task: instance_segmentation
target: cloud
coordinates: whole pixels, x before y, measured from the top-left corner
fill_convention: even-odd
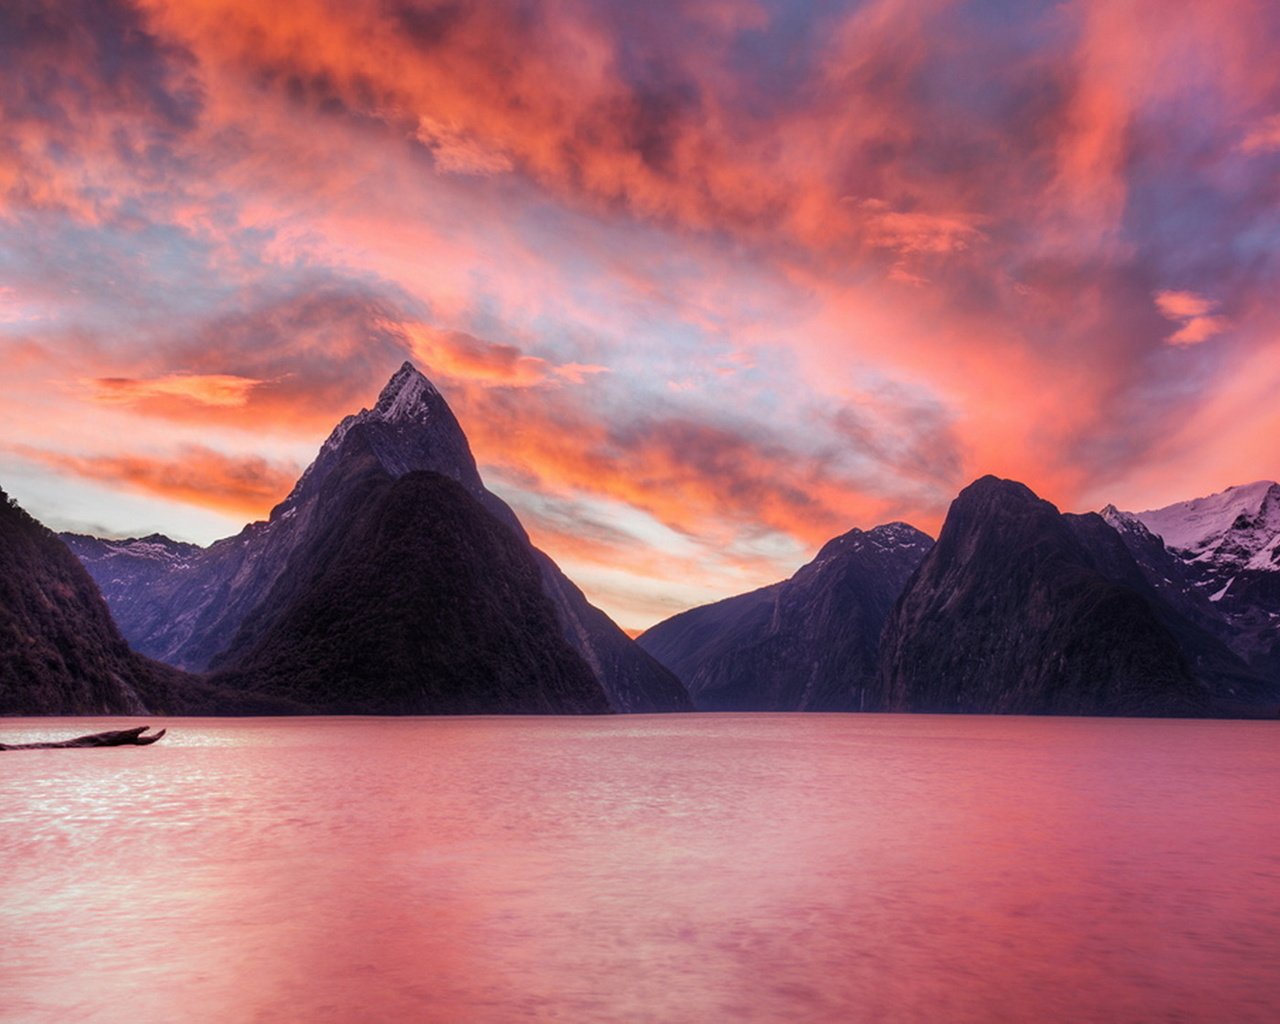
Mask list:
[[[559,380],[580,383],[589,376],[608,371],[604,366],[576,363],[557,366],[545,359],[528,355],[516,346],[486,341],[462,331],[445,330],[414,322],[388,323],[389,329],[403,333],[407,346],[429,375],[464,380],[486,386],[524,388],[542,385]]]
[[[439,122],[428,116],[421,116],[414,136],[432,151],[436,166],[447,173],[470,175],[492,175],[510,171],[514,166],[511,159],[503,152],[488,147],[454,127]]]
[[[1250,129],[1241,143],[1241,150],[1248,154],[1268,153],[1280,150],[1280,114],[1275,114],[1263,119]]]
[[[938,214],[921,211],[902,212],[891,209],[882,200],[866,199],[859,204],[866,218],[867,238],[872,245],[889,249],[904,255],[926,254],[941,255],[965,251],[984,237],[977,225],[981,218],[963,214]]]
[[[26,460],[87,479],[206,508],[261,518],[289,492],[301,469],[295,465],[273,463],[259,457],[232,456],[203,446],[187,445],[166,457],[105,451],[91,455],[71,454],[22,445],[8,445],[5,449]]]
[[[0,89],[0,199],[0,209],[65,210],[92,222],[122,215],[130,198],[144,193],[161,203],[172,199],[173,174],[180,170],[179,141],[194,129],[204,102],[189,51],[150,32],[139,9],[123,0],[23,0],[0,7],[0,61],[6,69]]]
[[[1159,455],[1186,493],[1216,489],[1226,441],[1182,436],[1179,426],[1223,405],[1275,337],[1270,311],[1280,260],[1274,165],[1280,9],[1264,1],[1012,4],[890,0],[811,5],[701,1],[664,8],[581,0],[555,5],[313,0],[270,6],[241,0],[23,0],[0,7],[0,251],[0,435],[73,452],[82,436],[112,437],[126,453],[194,439],[238,456],[296,451],[371,398],[400,360],[411,356],[440,381],[487,465],[569,509],[582,494],[661,522],[696,549],[682,573],[738,584],[709,554],[780,535],[804,540],[893,517],[934,525],[950,489],[985,470],[1021,477],[1062,505],[1127,482]],[[578,553],[581,564],[614,556],[653,579],[668,571],[643,542]],[[1177,432],[1200,459],[1171,458],[1162,441]],[[1280,475],[1276,457],[1255,446],[1256,475]],[[1236,413],[1269,437],[1267,414],[1257,405]],[[566,526],[547,542],[572,550]]]
[[[1168,344],[1178,346],[1189,346],[1201,343],[1221,333],[1230,327],[1230,323],[1226,318],[1213,314],[1219,303],[1189,291],[1162,291],[1155,294],[1156,305],[1163,316],[1181,325],[1178,330],[1166,339]]]
[[[287,280],[275,287],[254,285],[233,292],[226,304],[232,308],[179,324],[147,325],[147,346],[126,356],[99,351],[94,364],[132,367],[131,373],[102,373],[90,379],[95,401],[127,406],[142,415],[181,422],[217,424],[253,431],[312,433],[327,426],[379,388],[389,373],[410,352],[394,320],[397,308],[407,301],[394,289],[314,271],[296,282]]]
[[[202,374],[176,373],[147,379],[107,377],[86,380],[82,382],[93,390],[98,401],[109,403],[140,404],[152,399],[181,398],[207,406],[237,408],[246,405],[254,388],[261,386],[264,381],[228,374]]]
[[[815,439],[814,425],[796,432],[729,418],[719,421],[668,408],[638,415],[616,407],[605,388],[569,392],[496,389],[474,384],[445,389],[482,467],[522,481],[522,487],[558,501],[592,497],[634,508],[681,536],[724,547],[740,537],[776,532],[814,545],[854,526],[920,513],[923,503],[913,489],[875,478],[883,452],[863,452],[863,461],[848,460],[834,433],[826,445]],[[830,427],[818,420],[824,438]],[[643,560],[644,552],[637,552],[630,560]]]

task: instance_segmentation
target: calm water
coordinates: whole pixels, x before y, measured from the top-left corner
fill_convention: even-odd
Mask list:
[[[153,748],[0,752],[0,1018],[16,1021],[776,1021],[1276,1020],[1280,1010],[1280,724],[868,716],[724,716],[603,719],[431,719],[171,720],[169,737]],[[0,739],[55,738],[130,724],[118,720],[0,721]]]

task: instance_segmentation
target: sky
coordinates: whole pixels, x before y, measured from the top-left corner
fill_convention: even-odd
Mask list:
[[[832,535],[902,519],[935,534],[956,491],[985,472],[1021,480],[1065,510],[1146,509],[1280,474],[1280,10],[1273,0],[1036,0],[808,2],[420,2],[416,0],[10,0],[0,5],[0,486],[50,527],[126,537],[158,531],[203,544],[268,515],[341,416],[368,405],[406,357],[431,378],[456,411],[487,481],[590,598],[632,632],[684,608],[788,577]]]

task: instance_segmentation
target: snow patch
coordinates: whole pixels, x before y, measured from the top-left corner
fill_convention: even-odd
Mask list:
[[[1219,493],[1136,514],[1116,513],[1117,517],[1129,516],[1163,539],[1165,546],[1189,562],[1238,569],[1280,571],[1280,486],[1270,481],[1259,481],[1251,484],[1229,488]]]
[[[1195,552],[1228,534],[1242,516],[1251,519],[1259,516],[1271,490],[1278,485],[1270,481],[1258,481],[1251,484],[1233,487],[1209,496],[1173,504],[1164,508],[1135,513],[1134,517],[1163,539],[1167,547]],[[1259,525],[1272,527],[1272,533],[1280,531],[1280,507],[1277,507],[1274,523]]]

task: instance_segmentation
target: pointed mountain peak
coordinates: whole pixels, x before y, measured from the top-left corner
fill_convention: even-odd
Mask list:
[[[1114,503],[1107,503],[1098,513],[1102,519],[1115,529],[1130,528],[1136,525],[1141,525],[1133,514],[1120,510]]]
[[[1131,513],[1119,509],[1113,504],[1109,503],[1097,513],[1104,522],[1119,534],[1132,536],[1142,541],[1150,541],[1163,544],[1138,517]]]
[[[421,420],[432,403],[441,399],[439,392],[429,380],[409,361],[405,361],[389,380],[379,395],[373,411],[376,418],[394,422],[408,419]]]
[[[485,493],[467,439],[442,394],[411,362],[405,361],[384,386],[372,409],[365,408],[342,419],[323,444],[314,462],[305,471],[286,500],[272,510],[271,523],[284,517],[319,486],[339,462],[351,436],[356,438],[358,449],[372,455],[393,479],[418,470],[437,472],[461,483],[475,495]]]

